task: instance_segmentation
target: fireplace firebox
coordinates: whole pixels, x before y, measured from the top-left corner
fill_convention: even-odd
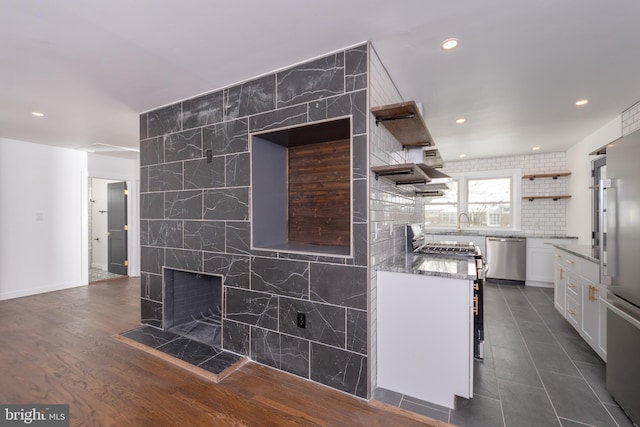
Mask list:
[[[163,329],[205,344],[221,348],[222,308],[222,278],[218,276],[172,269],[164,267],[163,292],[164,304]]]

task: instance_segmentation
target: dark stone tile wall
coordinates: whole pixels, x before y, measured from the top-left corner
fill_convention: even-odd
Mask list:
[[[368,305],[368,183],[368,69],[369,47],[365,44],[239,84],[142,114],[140,120],[141,212],[141,317],[144,324],[162,327],[162,267],[223,276],[224,296],[222,342],[224,349],[249,356],[256,361],[361,397],[367,397]],[[305,254],[251,249],[251,167],[250,134],[345,116],[350,117],[352,125],[353,198],[352,202],[353,256],[345,257],[317,254]],[[297,328],[298,312],[306,313],[306,328]]]

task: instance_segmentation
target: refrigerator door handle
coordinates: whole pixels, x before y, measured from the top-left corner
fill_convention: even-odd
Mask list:
[[[640,329],[640,318],[636,317],[633,312],[633,308],[627,303],[610,294],[605,298],[600,298],[600,301],[604,303],[611,311],[624,319],[632,325],[639,329]]]
[[[610,179],[601,179],[599,183],[599,195],[598,199],[599,203],[598,209],[599,225],[599,268],[600,283],[604,285],[611,285],[612,281],[610,276],[607,275],[607,274],[604,256],[605,250],[605,212],[606,214],[605,205],[605,189],[612,188],[611,181]]]

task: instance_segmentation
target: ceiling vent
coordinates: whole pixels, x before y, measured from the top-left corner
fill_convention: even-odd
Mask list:
[[[422,150],[423,157],[423,163],[428,166],[434,168],[441,168],[444,166],[444,162],[440,154],[438,149],[434,147],[429,147]]]

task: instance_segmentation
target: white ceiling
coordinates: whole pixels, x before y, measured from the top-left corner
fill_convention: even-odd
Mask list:
[[[529,153],[534,145],[545,151],[563,150],[595,131],[640,99],[640,0],[449,0],[120,0],[98,1],[74,0],[0,0],[0,137],[75,148],[101,144],[131,148],[138,146],[138,113],[240,81],[370,39],[405,99],[422,102],[425,119],[445,161],[456,160],[462,152],[469,158]],[[457,50],[445,53],[438,46],[447,37],[456,37],[462,42]],[[589,105],[579,108],[573,102],[588,97]],[[45,118],[32,117],[31,111],[43,111]],[[457,117],[467,118],[464,125],[455,125]]]

